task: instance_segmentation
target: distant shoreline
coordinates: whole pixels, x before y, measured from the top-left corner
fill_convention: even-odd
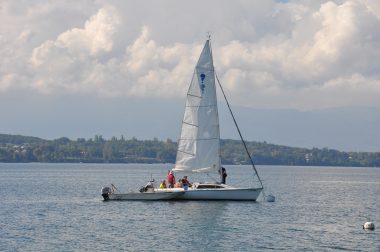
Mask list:
[[[35,137],[18,135],[0,134],[0,163],[7,163],[85,163],[104,164],[108,163],[121,164],[127,164],[131,163],[140,164],[174,164],[176,156],[177,143],[170,139],[165,141],[161,141],[156,138],[152,140],[139,140],[135,138],[128,139],[112,137],[111,139],[104,139],[101,135],[97,135],[93,138],[88,139],[80,138],[74,140],[64,137],[53,140],[47,140]],[[380,167],[380,152],[346,152],[325,148],[320,149],[316,148],[308,149],[271,144],[264,142],[248,141],[247,144],[248,149],[251,154],[256,165],[312,166],[357,167]],[[246,155],[240,140],[221,139],[221,156],[223,165],[246,165],[250,163]]]

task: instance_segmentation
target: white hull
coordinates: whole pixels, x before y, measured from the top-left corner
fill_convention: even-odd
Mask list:
[[[252,201],[256,201],[260,194],[263,188],[235,188],[224,184],[214,183],[194,183],[192,187],[191,187],[186,190],[182,188],[164,189],[155,189],[155,192],[166,192],[181,191],[185,192],[174,199],[183,200],[228,200],[245,201],[243,200]]]
[[[207,183],[194,183],[192,187],[184,189],[185,188],[172,188],[160,189],[152,187],[147,190],[148,191],[138,193],[134,192],[130,193],[116,193],[112,192],[108,193],[103,193],[102,195],[105,200],[222,200],[245,201],[256,201],[262,190],[262,188],[235,188],[225,184],[211,183],[205,182]]]
[[[182,191],[175,191],[173,192],[147,192],[139,193],[141,192],[121,193],[111,193],[106,195],[103,195],[105,201],[106,200],[168,200],[176,198],[180,196],[185,193]]]
[[[256,201],[259,196],[262,189],[260,188],[237,188],[233,189],[201,189],[189,190],[175,199],[190,200],[231,200],[242,201],[247,200],[252,201]]]

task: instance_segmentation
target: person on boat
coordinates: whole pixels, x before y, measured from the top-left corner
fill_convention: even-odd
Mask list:
[[[175,188],[182,188],[183,186],[182,178],[181,180],[180,178],[176,184],[175,183]]]
[[[175,181],[175,177],[172,171],[169,171],[168,176],[168,187],[170,188],[174,188]]]
[[[163,179],[162,182],[161,182],[159,187],[160,189],[164,189],[167,188],[166,183],[165,179],[164,181]]]
[[[226,180],[227,174],[226,169],[223,167],[221,167],[221,182],[222,184],[226,184]]]
[[[190,187],[192,186],[190,182],[188,180],[188,176],[184,176],[184,179],[183,177],[182,181],[184,188],[186,185]]]

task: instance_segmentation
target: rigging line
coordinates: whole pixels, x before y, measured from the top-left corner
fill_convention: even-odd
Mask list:
[[[216,179],[208,173],[205,174],[215,182],[217,183],[219,181]]]
[[[223,89],[218,77],[219,76],[215,73],[216,78],[218,82],[218,83],[223,95],[226,102],[231,115],[240,137],[245,149],[250,160],[250,162],[258,178],[262,188],[263,188],[263,185],[259,175],[256,168],[254,164],[251,156],[249,152],[245,142],[243,138],[240,130],[234,116],[230,106]]]

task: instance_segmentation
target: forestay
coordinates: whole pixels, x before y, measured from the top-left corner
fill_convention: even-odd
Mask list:
[[[209,40],[207,40],[194,71],[191,83],[188,91],[180,138],[178,144],[176,163],[174,171],[212,172],[218,172],[220,167],[220,136],[217,103],[215,84],[215,76],[211,49]]]

